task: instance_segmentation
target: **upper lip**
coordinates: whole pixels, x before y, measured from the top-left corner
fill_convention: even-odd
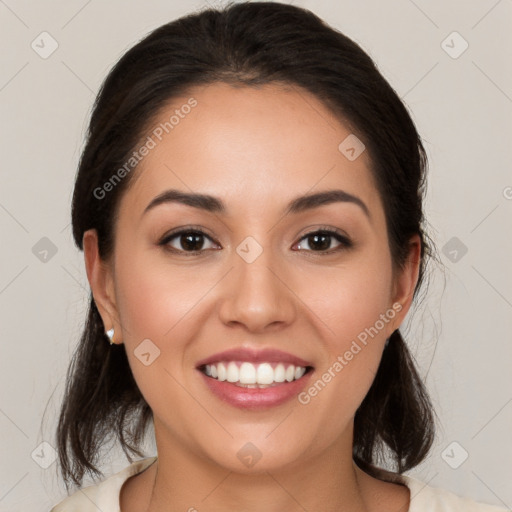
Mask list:
[[[292,364],[295,366],[306,367],[313,365],[309,362],[295,355],[276,349],[253,349],[241,347],[217,353],[199,361],[197,365],[198,368],[208,364],[212,364],[224,361],[245,361],[253,363],[274,362],[280,362]]]

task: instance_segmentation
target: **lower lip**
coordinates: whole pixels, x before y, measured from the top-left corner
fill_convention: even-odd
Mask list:
[[[280,405],[290,400],[298,395],[306,385],[310,377],[313,372],[311,370],[299,379],[291,382],[287,382],[266,388],[246,388],[235,385],[226,381],[222,381],[209,377],[199,370],[198,370],[211,392],[225,402],[233,406],[244,409],[266,409]]]

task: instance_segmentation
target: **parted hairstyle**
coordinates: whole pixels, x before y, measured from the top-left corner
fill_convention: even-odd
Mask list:
[[[271,2],[245,2],[195,12],[157,28],[124,54],[108,74],[96,98],[76,178],[72,206],[72,226],[75,243],[81,250],[84,232],[92,228],[97,229],[100,257],[106,261],[112,255],[116,216],[120,199],[133,176],[130,172],[101,197],[97,192],[129,158],[163,108],[191,87],[219,82],[248,87],[274,83],[300,88],[313,94],[365,144],[371,161],[371,170],[384,206],[393,270],[402,268],[408,255],[410,237],[418,233],[421,239],[421,257],[419,278],[414,294],[415,299],[425,275],[426,263],[434,254],[433,245],[425,231],[423,209],[427,157],[419,135],[404,104],[361,47],[308,10],[290,5]],[[141,447],[153,413],[137,387],[129,365],[124,345],[110,345],[92,295],[83,331],[67,372],[65,391],[56,434],[60,468],[66,487],[81,485],[86,472],[95,477],[102,474],[97,466],[100,451],[110,441],[119,442],[130,463],[133,456],[144,457]],[[414,467],[426,457],[434,438],[434,414],[428,395],[399,329],[390,336],[373,383],[354,416],[353,460],[369,473],[378,476],[378,466],[385,463],[399,473]]]

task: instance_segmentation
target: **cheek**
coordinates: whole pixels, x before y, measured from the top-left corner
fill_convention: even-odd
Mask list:
[[[307,409],[314,410],[314,415],[320,417],[330,417],[329,424],[324,425],[333,437],[346,426],[363,400],[373,381],[379,365],[385,341],[390,329],[391,322],[396,313],[390,302],[391,284],[391,263],[366,259],[362,259],[356,264],[343,268],[332,269],[327,273],[324,268],[311,273],[307,284],[304,284],[300,292],[302,297],[308,297],[307,303],[318,317],[317,325],[324,335],[320,338],[324,355],[321,365],[316,368],[315,376],[310,385],[299,398],[299,402]]]
[[[186,411],[186,416],[191,422],[204,420],[204,411],[194,405],[193,401],[180,384],[184,381],[183,375],[187,374],[188,362],[184,360],[189,340],[194,339],[200,324],[194,316],[198,303],[211,285],[207,279],[196,281],[192,287],[189,279],[195,274],[188,272],[170,271],[168,267],[156,262],[147,252],[138,254],[134,251],[129,256],[125,254],[116,265],[116,285],[117,303],[123,334],[123,341],[131,369],[138,387],[147,402],[156,415],[165,417],[172,410]],[[167,425],[175,428],[182,423],[168,417]]]
[[[117,304],[123,335],[123,341],[134,376],[141,391],[148,402],[155,399],[155,390],[161,390],[163,386],[171,389],[175,383],[170,374],[180,379],[184,369],[184,357],[188,340],[193,339],[199,323],[194,321],[194,309],[208,289],[208,280],[200,280],[191,287],[190,279],[193,274],[189,272],[172,271],[146,251],[125,253],[116,263],[116,290]]]
[[[123,256],[116,265],[117,289],[116,287],[117,304],[123,327],[126,331],[126,342],[130,345],[138,344],[144,338],[154,339],[156,343],[171,336],[179,343],[179,338],[172,334],[182,322],[186,320],[208,288],[208,282],[202,279],[194,279],[194,272],[186,269],[172,268],[166,265],[156,251],[139,251]]]
[[[364,333],[378,322],[377,328],[381,337],[387,334],[387,322],[384,326],[379,320],[392,305],[390,302],[392,286],[391,262],[390,258],[376,257],[377,251],[367,251],[364,255],[354,257],[346,265],[330,268],[312,267],[307,271],[308,278],[302,282],[298,295],[308,299],[304,300],[324,325],[329,352],[342,350],[350,346],[350,341],[357,338],[361,334],[360,338],[364,338]]]

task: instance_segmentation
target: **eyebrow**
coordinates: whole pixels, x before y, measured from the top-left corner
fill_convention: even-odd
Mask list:
[[[365,203],[358,197],[339,189],[335,189],[322,192],[300,196],[291,201],[286,207],[285,214],[290,214],[299,213],[311,209],[337,202],[343,202],[355,204],[361,208],[368,218],[370,218],[369,210]],[[143,213],[143,215],[150,210],[161,204],[174,203],[179,203],[214,213],[225,213],[227,210],[223,202],[219,199],[211,195],[185,192],[174,189],[170,189],[157,196],[148,204]]]

